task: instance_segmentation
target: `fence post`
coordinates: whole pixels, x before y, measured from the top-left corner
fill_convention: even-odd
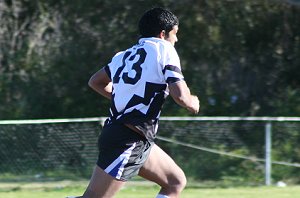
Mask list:
[[[268,186],[272,185],[271,184],[271,143],[272,127],[271,122],[267,122],[265,126],[265,184]]]

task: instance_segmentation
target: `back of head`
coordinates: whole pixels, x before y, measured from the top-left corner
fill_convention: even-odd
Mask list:
[[[144,13],[139,22],[139,29],[141,37],[154,37],[158,36],[160,32],[164,30],[167,34],[172,30],[175,25],[179,25],[179,22],[177,17],[171,12],[165,9],[161,8],[152,8]]]

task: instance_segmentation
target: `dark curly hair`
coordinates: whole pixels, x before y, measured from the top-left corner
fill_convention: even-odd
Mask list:
[[[179,25],[179,21],[177,17],[171,12],[165,9],[161,8],[152,8],[144,13],[139,22],[138,27],[139,25],[139,30],[141,37],[156,37],[160,32],[164,30],[166,32],[166,36],[172,30],[175,25]]]

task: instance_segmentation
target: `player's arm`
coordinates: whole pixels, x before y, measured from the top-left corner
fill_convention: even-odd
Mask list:
[[[88,83],[89,86],[95,91],[105,97],[109,99],[111,99],[112,91],[112,84],[111,80],[107,74],[104,68],[102,68],[93,75],[90,79]]]
[[[171,96],[175,101],[176,103],[185,108],[191,112],[195,114],[196,114],[199,112],[200,106],[200,102],[197,96],[191,94],[190,90],[187,85],[185,81],[181,80],[183,81],[179,81],[172,83],[169,84],[169,91]]]

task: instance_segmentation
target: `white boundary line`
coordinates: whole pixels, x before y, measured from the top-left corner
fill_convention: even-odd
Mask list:
[[[100,117],[95,117],[91,118],[79,118],[61,119],[40,119],[22,120],[0,120],[0,125],[18,124],[38,124],[55,123],[62,123],[79,122],[104,122],[102,121],[106,118]]]
[[[159,119],[162,121],[266,121],[275,121],[273,122],[290,121],[296,122],[300,121],[300,117],[241,117],[219,116],[209,116],[193,117],[189,117],[163,116]],[[89,118],[83,118],[51,119],[40,119],[18,120],[0,120],[0,125],[9,124],[35,124],[54,123],[58,123],[79,122],[98,122],[96,121],[103,122],[107,118],[105,117],[91,117]]]
[[[210,116],[192,117],[175,117],[169,116],[171,117],[166,116],[165,117],[161,117],[160,120],[180,121],[300,121],[300,117],[249,117],[223,116]]]

